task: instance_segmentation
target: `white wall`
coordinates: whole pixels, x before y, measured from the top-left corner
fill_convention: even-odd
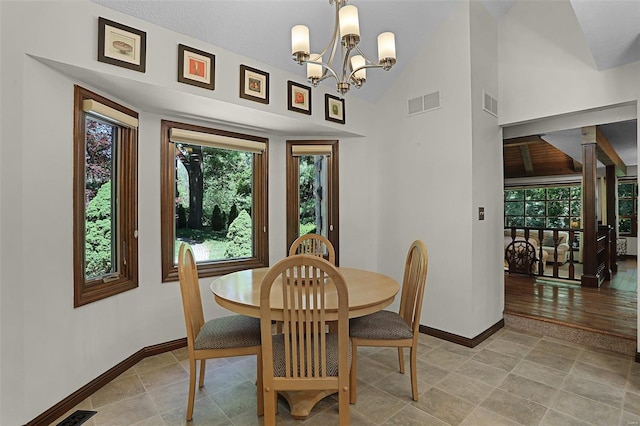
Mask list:
[[[88,2],[46,2],[0,2],[0,38],[2,42],[0,148],[0,257],[3,267],[0,273],[0,357],[1,379],[0,425],[24,424],[143,347],[184,337],[185,333],[178,283],[161,283],[160,238],[160,119],[202,123],[236,110],[289,129],[263,129],[269,140],[269,203],[270,259],[272,263],[285,256],[285,140],[311,136],[304,131],[312,125],[321,130],[320,138],[340,139],[341,264],[374,269],[377,253],[375,237],[377,194],[368,194],[361,177],[377,175],[374,153],[361,154],[373,143],[366,137],[340,137],[346,134],[365,134],[372,106],[352,98],[347,99],[347,124],[343,126],[324,122],[322,89],[314,90],[314,113],[311,118],[286,110],[286,80],[300,78],[156,27]],[[73,309],[73,211],[73,85],[77,83],[103,94],[140,112],[139,151],[139,288],[79,308]],[[96,61],[98,15],[147,31],[147,72],[143,74]],[[216,53],[216,90],[211,92],[176,82],[174,53],[179,42]],[[267,106],[237,99],[238,67],[243,62],[271,73],[271,103]],[[167,94],[186,105],[202,105],[204,111],[190,119],[154,109],[152,102],[167,103]],[[209,278],[200,281],[207,318],[226,314],[209,296]],[[148,98],[137,99],[133,94],[148,94]],[[255,128],[246,133],[264,134]],[[213,127],[226,128],[218,122]]]
[[[495,120],[491,123],[480,120],[477,126],[472,126],[472,96],[478,96],[472,85],[470,6],[484,39],[476,46],[479,50],[486,49],[494,31],[486,21],[486,12],[462,2],[397,79],[379,102],[379,140],[380,201],[379,236],[379,270],[395,277],[401,277],[407,250],[413,239],[423,239],[429,252],[429,268],[421,324],[471,339],[492,325],[502,316],[502,297],[495,294],[503,282],[499,263],[494,258],[502,252],[496,240],[502,233],[493,231],[502,220],[500,203],[495,202],[496,194],[503,192],[500,175],[489,180],[486,188],[480,183],[474,186],[474,176],[483,179],[495,172],[495,163],[501,161],[501,155],[489,160],[482,151],[487,149],[489,155],[497,150],[499,129]],[[413,116],[407,117],[407,101],[412,98],[440,90],[442,108]],[[497,90],[496,75],[488,61],[476,64],[480,68],[486,67],[475,87],[481,82]],[[487,222],[477,224],[477,203],[484,205],[489,213]],[[487,293],[496,298],[486,306],[477,307],[474,298]],[[496,246],[496,253],[490,254],[477,250],[477,244]],[[485,166],[478,162],[488,160]],[[480,268],[477,275],[474,267]]]
[[[471,70],[471,105],[472,127],[472,201],[470,219],[473,227],[472,280],[471,291],[473,314],[469,325],[468,336],[474,337],[502,319],[504,304],[503,244],[498,236],[502,235],[503,223],[503,169],[502,136],[498,123],[498,118],[483,110],[483,90],[495,97],[498,93],[498,80],[497,23],[480,2],[470,2]],[[479,221],[479,206],[485,209],[485,220]]]
[[[499,121],[503,125],[632,101],[637,99],[640,62],[603,71],[597,70],[569,0],[517,1],[499,23],[499,80],[500,84]]]

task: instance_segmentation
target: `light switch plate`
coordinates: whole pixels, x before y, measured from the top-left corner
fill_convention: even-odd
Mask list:
[[[485,211],[484,207],[479,207],[479,220],[484,220],[485,218]]]

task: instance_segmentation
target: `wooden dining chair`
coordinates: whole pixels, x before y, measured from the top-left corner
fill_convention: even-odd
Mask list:
[[[188,244],[182,243],[179,250],[178,271],[186,325],[190,376],[188,402],[186,420],[191,421],[193,413],[195,391],[196,361],[200,359],[199,388],[204,386],[205,367],[207,359],[250,355],[257,355],[257,411],[259,416],[263,414],[262,370],[260,335],[260,320],[242,315],[234,315],[209,320],[205,322],[203,312],[197,270],[192,249]]]
[[[428,267],[428,255],[425,244],[418,240],[413,242],[407,254],[405,266],[399,313],[384,310],[358,318],[351,319],[349,329],[352,346],[352,366],[350,374],[350,402],[355,404],[357,397],[357,346],[398,347],[398,352],[400,373],[404,374],[404,365],[403,348],[410,348],[410,361],[412,396],[414,401],[418,401],[417,375],[416,366],[420,316]]]
[[[348,334],[348,293],[344,278],[334,265],[322,258],[308,255],[293,255],[282,260],[269,269],[262,282],[260,290],[260,303],[263,361],[264,409],[264,426],[274,425],[277,408],[277,391],[323,391],[338,392],[339,410],[339,425],[349,425],[349,378],[350,348]],[[272,331],[272,320],[282,321],[284,332],[274,335]],[[330,321],[336,321],[337,333],[326,333]],[[326,303],[337,304],[337,312],[326,313]],[[272,303],[281,301],[282,310],[273,308]]]
[[[329,262],[335,265],[335,249],[330,241],[325,237],[323,235],[310,233],[311,234],[306,234],[299,237],[291,244],[289,251],[289,255],[302,254],[308,254],[322,257],[324,258],[326,253]]]

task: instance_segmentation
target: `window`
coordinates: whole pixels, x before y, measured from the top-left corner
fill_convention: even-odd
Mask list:
[[[336,264],[339,258],[338,193],[338,141],[287,141],[287,253],[289,247],[298,236],[310,233],[320,234],[328,238],[334,246],[336,253]]]
[[[630,236],[634,237],[637,236],[637,206],[638,186],[636,181],[622,181],[618,183],[618,231],[620,235]]]
[[[581,185],[571,186],[535,187],[505,189],[504,194],[505,227],[513,227],[558,228],[580,228],[581,218]]]
[[[74,306],[77,307],[138,287],[137,205],[137,113],[114,102],[81,87],[75,85],[74,96]]]
[[[177,281],[177,257],[180,243],[187,242],[193,247],[200,277],[220,275],[240,270],[268,266],[267,195],[267,139],[192,125],[163,120],[161,159],[162,174],[161,189],[162,193],[161,208],[162,267],[163,281]]]

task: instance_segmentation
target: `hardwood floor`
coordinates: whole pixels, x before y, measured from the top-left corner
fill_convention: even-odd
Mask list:
[[[595,331],[619,337],[637,339],[637,260],[633,257],[618,262],[618,272],[610,282],[605,281],[600,288],[583,288],[577,283],[550,279],[543,277],[533,277],[505,274],[505,314],[519,315],[591,331]]]

